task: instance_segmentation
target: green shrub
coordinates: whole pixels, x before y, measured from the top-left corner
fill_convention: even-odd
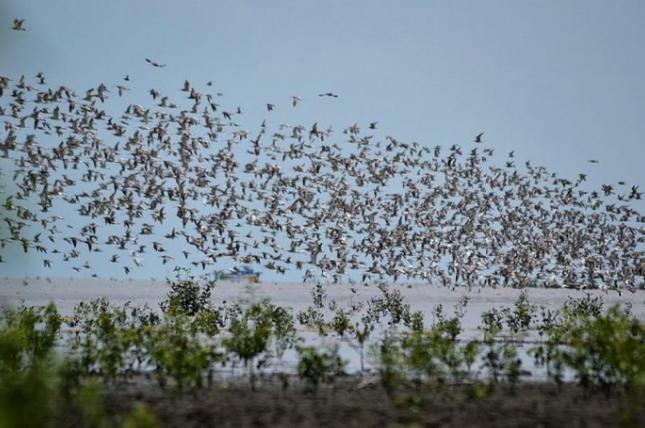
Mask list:
[[[23,307],[15,309],[4,308],[0,316],[0,340],[2,344],[0,351],[0,371],[11,372],[22,369],[49,356],[60,335],[61,318],[53,304],[43,307]]]
[[[613,306],[603,313],[598,313],[598,302],[590,304],[565,306],[560,322],[546,331],[547,341],[533,350],[537,363],[546,365],[550,376],[557,382],[561,382],[565,370],[571,370],[580,385],[587,388],[598,387],[608,393],[615,389],[626,390],[640,390],[645,387],[645,325],[620,306]]]
[[[36,427],[51,426],[52,420],[65,414],[72,404],[65,399],[70,396],[60,365],[54,351],[60,336],[61,319],[54,305],[43,307],[23,307],[16,309],[3,309],[0,315],[0,427]]]
[[[337,310],[331,322],[331,326],[335,333],[342,338],[344,338],[345,334],[349,332],[350,334],[353,330],[353,328],[351,320],[347,312],[341,309]]]
[[[501,311],[504,314],[506,323],[511,333],[511,338],[516,338],[519,334],[524,332],[529,329],[532,320],[537,309],[537,307],[529,303],[527,291],[523,290],[516,301],[513,308],[505,308]]]
[[[258,366],[263,365],[271,356],[269,346],[273,338],[276,355],[281,356],[284,351],[294,345],[296,341],[296,332],[292,315],[287,311],[272,304],[266,299],[259,302],[251,304],[248,308],[235,316],[231,319],[229,329],[229,336],[223,340],[223,345],[248,367],[251,377],[251,383],[254,387],[254,360],[261,356],[265,359],[258,361]]]
[[[458,384],[471,379],[473,375],[472,368],[479,352],[479,344],[472,341],[462,344],[456,340],[459,331],[455,332],[455,328],[460,329],[459,320],[439,324],[425,331],[413,331],[405,333],[401,336],[387,335],[380,344],[379,351],[380,372],[386,390],[392,391],[401,383],[406,383],[420,384],[433,387],[450,384]]]
[[[424,328],[424,316],[422,311],[416,311],[409,314],[404,321],[406,327],[411,329],[413,331],[422,331]]]
[[[114,306],[105,300],[98,300],[88,303],[81,303],[76,307],[74,318],[70,325],[79,329],[79,333],[72,339],[72,348],[77,354],[76,365],[83,376],[94,375],[99,376],[104,380],[110,381],[127,378],[134,374],[152,370],[161,387],[165,387],[170,379],[179,390],[186,388],[197,388],[203,386],[204,372],[223,359],[215,350],[215,346],[209,338],[218,333],[223,324],[222,316],[218,310],[211,308],[202,310],[191,315],[185,312],[177,310],[166,312],[162,318],[146,307],[140,308],[126,304],[122,306]]]
[[[180,313],[185,315],[192,316],[209,309],[211,305],[211,297],[215,282],[210,281],[201,283],[193,280],[178,280],[170,282],[170,290],[165,301],[160,305],[163,312],[169,314],[175,314]]]
[[[268,309],[271,313],[271,318],[273,325],[273,331],[274,347],[275,353],[278,358],[282,358],[284,352],[294,346],[297,341],[297,334],[293,314],[285,308],[273,305],[269,305]]]
[[[502,331],[503,327],[503,316],[502,312],[494,308],[490,310],[483,312],[481,315],[483,325],[478,328],[484,331],[484,342],[493,341],[498,334]]]
[[[145,348],[148,331],[161,323],[161,318],[146,308],[138,308],[127,303],[122,306],[113,306],[105,299],[100,299],[87,303],[83,302],[76,306],[73,319],[69,323],[71,327],[77,329],[77,334],[71,339],[71,347],[77,356],[77,366],[83,375],[99,375],[105,380],[110,381],[129,376],[145,367],[148,361],[148,357]]]
[[[342,360],[338,354],[338,345],[331,350],[319,350],[314,347],[304,347],[298,346],[296,348],[299,355],[298,371],[299,377],[307,382],[309,391],[315,391],[321,383],[324,384],[333,383],[336,377],[341,376],[345,374],[344,368],[346,363]]]
[[[483,361],[482,365],[486,372],[487,376],[486,382],[491,388],[503,382],[508,384],[513,391],[519,379],[522,372],[522,363],[518,355],[516,346],[512,343],[506,342],[499,343],[488,341],[486,349],[483,354]]]
[[[359,345],[360,349],[360,362],[361,372],[365,372],[364,363],[364,353],[365,345],[375,327],[373,321],[370,317],[366,315],[361,318],[360,322],[356,322],[353,330],[355,338]]]
[[[326,322],[323,314],[321,310],[315,308],[310,306],[306,311],[300,311],[297,316],[298,321],[301,325],[317,329],[319,335],[324,336],[327,334],[327,330],[328,326]]]
[[[39,427],[46,426],[51,417],[57,413],[59,404],[58,383],[55,371],[47,357],[42,361],[40,357],[31,361],[30,365],[17,368],[5,366],[0,375],[0,427]],[[5,351],[10,347],[10,353],[14,352],[14,345],[7,343],[20,339],[19,335],[1,331],[0,336],[0,354],[6,355]]]
[[[173,385],[181,392],[184,388],[195,389],[203,386],[205,372],[218,362],[222,362],[222,355],[216,352],[215,346],[206,342],[195,335],[191,328],[191,323],[186,319],[179,318],[147,330],[145,342],[146,351],[149,357],[149,363],[157,380],[163,388],[167,385],[169,379],[173,381]]]

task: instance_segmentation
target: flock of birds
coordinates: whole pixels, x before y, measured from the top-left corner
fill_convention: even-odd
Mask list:
[[[225,109],[208,81],[204,91],[186,81],[179,92],[183,99],[173,103],[172,95],[151,88],[148,103],[131,105],[124,97],[130,78],[112,86],[101,84],[80,94],[65,86],[49,87],[43,72],[31,83],[23,76],[14,80],[0,75],[0,166],[13,180],[0,195],[3,208],[0,246],[17,245],[26,253],[39,252],[46,267],[62,262],[71,263],[76,271],[93,271],[87,257],[103,254],[104,261],[121,265],[125,275],[144,264],[143,257],[154,256],[167,268],[212,271],[228,263],[254,265],[279,274],[301,271],[304,280],[362,280],[363,284],[384,280],[422,281],[450,286],[545,286],[603,288],[645,288],[644,217],[631,202],[643,197],[637,185],[604,185],[598,190],[584,189],[585,174],[571,181],[530,162],[518,163],[513,152],[498,161],[478,133],[471,148],[430,146],[379,136],[377,122],[351,125],[339,133],[315,123],[309,126],[281,124],[271,128],[265,119],[254,133],[238,124],[241,108]],[[290,102],[294,109],[303,98],[294,95]],[[15,20],[14,30],[23,31],[23,21]],[[166,66],[146,58],[153,68]],[[113,103],[126,107],[110,113]],[[277,105],[266,103],[268,116]],[[319,97],[339,97],[328,91]]]

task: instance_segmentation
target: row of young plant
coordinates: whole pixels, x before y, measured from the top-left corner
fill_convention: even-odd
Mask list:
[[[513,390],[523,375],[530,374],[523,365],[518,351],[521,346],[533,359],[534,366],[545,370],[548,379],[561,386],[566,379],[575,381],[584,388],[600,390],[606,393],[622,392],[634,396],[645,391],[645,324],[632,314],[629,306],[613,306],[605,309],[602,299],[589,296],[579,299],[569,298],[560,310],[550,310],[530,303],[527,294],[522,292],[513,307],[489,310],[483,313],[480,328],[484,338],[465,341],[459,339],[464,303],[459,304],[454,316],[446,317],[439,306],[435,311],[435,319],[431,327],[421,331],[387,334],[379,345],[380,371],[383,384],[389,392],[401,387],[422,386],[442,387],[468,384],[476,395],[486,395],[502,384]],[[529,331],[537,338],[528,341],[522,340]]]
[[[425,324],[422,313],[412,311],[399,292],[380,287],[381,296],[347,308],[327,301],[322,285],[315,289],[313,306],[296,314],[267,300],[214,305],[211,298],[212,283],[202,284],[190,281],[177,281],[159,311],[131,305],[115,306],[104,300],[78,304],[72,317],[62,318],[53,306],[4,310],[0,322],[0,369],[3,379],[63,360],[66,383],[78,386],[91,379],[107,382],[119,382],[143,375],[153,378],[160,387],[179,392],[201,388],[211,384],[216,370],[245,366],[252,388],[273,359],[280,359],[287,350],[298,354],[297,372],[311,391],[345,373],[345,362],[340,358],[337,347],[331,349],[306,346],[297,332],[296,323],[313,328],[322,335],[336,335],[342,340],[355,342],[360,350],[362,372],[365,352],[374,358],[384,387],[392,394],[423,388],[451,388],[457,385],[468,385],[477,396],[487,394],[502,384],[513,389],[526,370],[517,354],[520,340],[529,330],[539,337],[528,349],[537,366],[544,368],[549,378],[560,385],[569,376],[585,388],[599,388],[608,393],[642,391],[645,385],[645,326],[624,307],[605,308],[599,298],[570,299],[560,310],[552,311],[531,304],[523,292],[513,307],[489,310],[482,315],[482,339],[463,340],[461,323],[468,301],[462,298],[451,315],[447,315],[441,305],[436,307],[431,321]]]
[[[74,360],[59,357],[56,347],[60,344],[61,328],[64,322],[54,305],[43,307],[22,307],[16,310],[4,308],[0,316],[0,426],[32,428],[70,426],[104,427],[117,426],[124,428],[151,428],[159,426],[158,418],[143,402],[134,402],[130,412],[115,422],[107,416],[102,397],[102,384],[99,379],[82,378],[77,370]]]

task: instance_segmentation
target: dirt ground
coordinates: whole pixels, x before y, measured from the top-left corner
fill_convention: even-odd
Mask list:
[[[645,426],[645,407],[621,397],[586,392],[574,385],[566,385],[560,390],[553,384],[521,384],[513,392],[504,387],[486,398],[472,398],[470,386],[462,386],[452,390],[399,393],[396,398],[390,397],[376,380],[370,382],[355,376],[338,380],[335,385],[320,387],[317,393],[306,392],[307,387],[296,379],[274,378],[260,381],[252,391],[248,382],[239,379],[231,383],[215,382],[213,386],[197,393],[173,394],[141,383],[113,386],[107,389],[104,399],[108,414],[117,423],[136,400],[145,403],[154,411],[164,427],[236,427],[269,426],[318,427],[403,427],[416,426],[439,427],[586,427]]]

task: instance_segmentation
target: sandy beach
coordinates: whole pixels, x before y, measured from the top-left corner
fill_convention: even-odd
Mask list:
[[[74,306],[80,302],[101,298],[106,298],[115,304],[131,303],[156,308],[169,291],[169,284],[163,280],[137,280],[127,281],[92,278],[86,279],[0,279],[0,301],[14,305],[44,305],[53,301],[63,315],[72,314]],[[522,290],[507,288],[473,288],[469,290],[464,288],[451,289],[424,284],[414,285],[391,285],[391,289],[399,290],[414,311],[421,310],[429,318],[433,309],[441,303],[449,314],[454,305],[466,295],[470,300],[462,324],[467,332],[479,323],[481,313],[494,307],[512,306]],[[252,298],[269,298],[273,303],[291,308],[295,311],[303,310],[312,304],[312,284],[261,282],[253,285],[242,282],[219,281],[213,292],[213,300],[217,303],[224,301],[230,302]],[[595,290],[547,289],[526,289],[531,303],[553,309],[560,307],[568,298],[580,298],[588,294],[602,297],[606,305],[621,304],[631,304],[634,315],[645,320],[645,290],[616,292]],[[332,284],[324,288],[329,300],[335,300],[339,306],[349,306],[354,303],[366,301],[382,294],[377,287],[342,284]]]

